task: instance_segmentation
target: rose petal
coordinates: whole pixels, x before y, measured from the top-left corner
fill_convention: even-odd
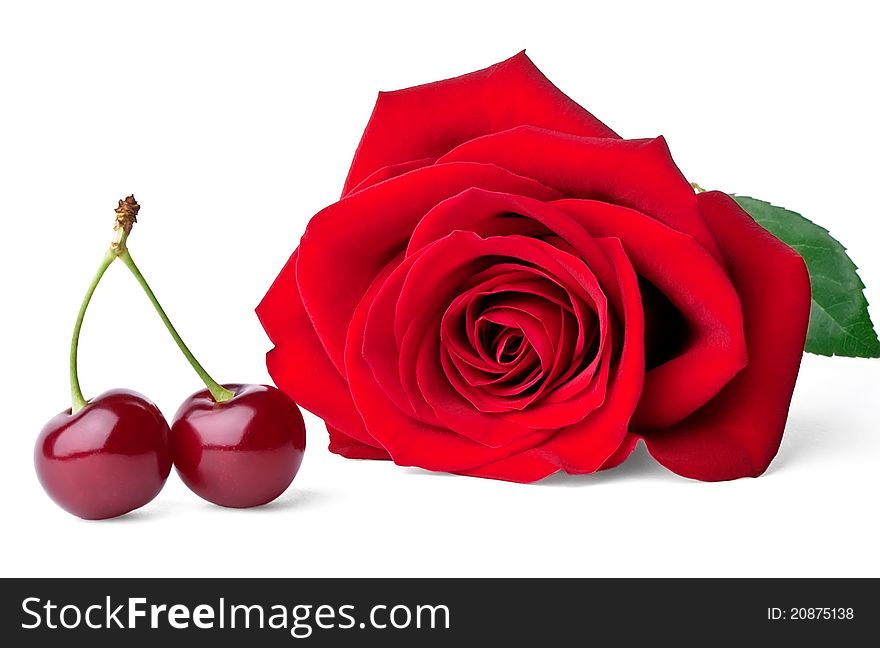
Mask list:
[[[535,229],[523,224],[536,221],[544,231],[533,231],[533,235],[546,237],[547,233],[555,233],[577,254],[585,258],[588,266],[602,278],[602,286],[620,309],[620,302],[615,279],[608,263],[582,225],[552,205],[522,197],[475,189],[470,189],[440,203],[420,221],[409,243],[407,254],[414,254],[422,247],[454,230],[474,231],[483,236],[504,236],[511,230],[517,232]],[[559,388],[558,392],[549,395],[548,400],[525,411],[510,415],[510,419],[534,425],[544,416],[547,420],[546,425],[552,425],[551,421],[565,420],[563,424],[574,423],[571,413],[576,410],[571,404],[560,407],[551,407],[552,400],[566,401],[582,388],[576,380],[570,380]],[[578,395],[584,406],[582,417],[601,401],[608,366],[600,375],[603,386],[596,386],[592,393],[582,392]],[[592,368],[588,368],[584,376],[592,376]],[[574,368],[579,365],[574,361],[569,366]]]
[[[468,163],[424,167],[358,192],[324,209],[312,218],[301,241],[296,273],[303,304],[328,355],[340,373],[344,373],[344,351],[348,326],[354,311],[372,281],[386,264],[404,249],[415,226],[428,210],[442,200],[475,186],[527,195],[542,199],[559,198],[558,192],[494,166]]]
[[[604,462],[599,470],[608,470],[616,467],[623,463],[631,454],[641,438],[638,434],[628,433],[621,444],[615,452]]]
[[[493,294],[506,292],[539,296],[568,312],[572,313],[571,297],[541,269],[511,263],[496,263],[486,270],[471,277],[443,315],[442,333],[445,347],[458,368],[466,365],[487,374],[485,383],[472,383],[483,384],[502,380],[505,373],[517,370],[517,365],[534,351],[523,345],[516,360],[506,365],[490,355],[476,336],[478,309],[483,299]]]
[[[468,476],[522,483],[532,483],[559,471],[559,467],[552,458],[546,458],[533,451],[525,453],[515,454],[500,460],[471,469],[456,471],[460,474]]]
[[[581,373],[584,379],[572,381],[576,389],[566,390],[570,392],[564,399],[554,398],[555,392],[524,410],[506,413],[505,419],[535,428],[552,427],[563,427],[575,424],[605,402],[610,363],[606,355],[603,362],[598,364],[598,369],[594,374],[588,370]]]
[[[536,351],[524,338],[522,333],[509,329],[500,334],[495,343],[498,347],[493,354],[476,334],[481,325],[477,321],[479,310],[490,296],[509,294],[541,299],[565,311],[571,311],[565,302],[565,292],[550,280],[540,280],[544,275],[536,269],[510,263],[499,263],[472,277],[442,316],[441,329],[442,348],[441,359],[448,377],[455,384],[459,384],[458,374],[471,387],[485,387],[488,392],[497,396],[508,396],[521,393],[540,380],[542,374]],[[467,388],[463,383],[459,391],[464,395]],[[516,351],[505,357],[512,350]]]
[[[647,372],[642,397],[633,422],[636,427],[664,427],[680,421],[710,400],[748,361],[742,321],[742,310],[738,296],[723,267],[692,238],[634,210],[598,201],[566,199],[553,203],[595,236],[614,236],[621,240],[638,274],[646,278],[665,294],[683,315],[689,328],[686,347],[675,357]]]
[[[521,482],[535,481],[561,469],[571,474],[588,473],[598,470],[617,450],[626,437],[626,428],[641,391],[644,370],[643,333],[643,319],[637,277],[619,241],[612,239],[596,239],[598,243],[613,265],[620,285],[626,332],[620,359],[610,380],[605,403],[582,421],[558,432],[543,443],[523,452],[474,468],[456,471],[468,475]]]
[[[522,125],[533,125],[569,133],[599,137],[617,137],[611,130],[555,87],[534,65],[523,51],[509,59],[484,69],[458,77],[392,92],[381,92],[354,157],[345,185],[343,195],[377,169],[407,161],[440,156],[468,139]]]
[[[370,186],[399,176],[416,169],[436,163],[436,157],[430,157],[417,160],[412,160],[382,167],[373,172],[358,184],[343,195],[354,193]]]
[[[555,188],[570,197],[596,199],[633,208],[693,237],[714,256],[718,256],[718,248],[697,207],[694,191],[674,163],[664,138],[648,140],[620,140],[567,135],[531,127],[520,127],[466,142],[440,158],[437,162],[466,161],[492,163]]]
[[[364,443],[376,445],[374,440],[367,433],[362,420],[355,407],[346,381],[329,360],[302,305],[295,279],[295,267],[299,253],[295,250],[257,308],[258,317],[276,347],[267,353],[267,368],[275,384],[301,406],[325,420],[329,425],[339,428]]]
[[[514,328],[522,332],[528,342],[536,351],[544,371],[548,372],[552,370],[556,356],[556,345],[561,324],[561,315],[558,309],[546,302],[542,303],[538,300],[531,304],[511,298],[499,305],[488,308],[480,316],[478,320],[494,323],[500,326]]]
[[[457,230],[472,231],[484,238],[495,236],[525,236],[527,232],[537,239],[554,233],[573,248],[569,253],[582,257],[608,297],[615,301],[617,293],[616,285],[610,265],[584,228],[561,210],[546,202],[546,198],[521,195],[477,187],[471,187],[438,203],[420,220],[411,235],[406,254],[412,254],[422,247]]]
[[[438,360],[441,356],[439,331],[439,318],[421,340],[415,364],[416,379],[426,401],[433,409],[438,419],[454,433],[489,447],[498,448],[508,447],[529,438],[534,438],[535,430],[527,426],[513,424],[497,413],[483,411],[474,405],[480,403],[480,399],[475,397],[473,402],[466,398],[454,388],[444,370],[442,363],[438,367]]]
[[[495,444],[526,434],[514,416],[487,417],[476,407],[470,407],[467,400],[478,406],[483,402],[480,398],[467,399],[449,384],[449,376],[436,365],[439,354],[439,334],[433,331],[430,340],[425,340],[426,301],[441,300],[451,287],[460,283],[462,270],[467,274],[477,259],[517,260],[533,265],[561,278],[560,282],[576,293],[579,300],[592,300],[599,303],[599,328],[606,330],[607,309],[604,296],[598,286],[595,278],[583,261],[539,240],[515,236],[482,238],[470,232],[456,231],[431,246],[412,265],[397,303],[395,335],[400,335],[402,326],[408,325],[407,336],[419,342],[418,384],[424,397],[442,423],[463,435],[471,436],[478,435],[483,442]],[[405,339],[401,349],[400,371],[406,385],[405,370],[413,364]],[[584,417],[590,411],[570,405],[567,410],[568,416]],[[540,339],[538,327],[532,332],[536,342]],[[510,324],[525,326],[527,322],[510,320]],[[600,397],[589,402],[602,402]],[[538,348],[539,355],[545,352]]]
[[[398,465],[415,465],[429,470],[448,471],[463,470],[490,462],[531,447],[550,436],[553,432],[539,431],[505,447],[493,448],[470,440],[446,429],[425,423],[403,413],[388,397],[376,381],[361,352],[366,319],[374,298],[386,277],[380,276],[373,282],[352,315],[345,352],[346,371],[354,400],[370,434],[384,447]]]
[[[328,450],[348,458],[357,459],[390,460],[390,455],[383,449],[364,444],[327,424],[326,426],[330,436],[330,440]]]
[[[526,348],[516,365],[508,371],[494,376],[475,369],[456,354],[452,353],[446,344],[441,342],[441,360],[444,371],[452,383],[461,394],[467,398],[480,398],[484,394],[478,389],[468,389],[484,387],[491,396],[500,397],[508,397],[520,394],[529,389],[541,379],[543,375],[537,353],[531,348]],[[475,406],[484,411],[508,411],[510,406],[496,406],[491,401],[481,402],[474,402]]]
[[[552,242],[570,256],[581,256],[598,281],[593,281],[589,299],[596,311],[606,310],[606,297],[598,287],[601,283],[612,299],[617,301],[616,288],[608,263],[582,226],[561,211],[539,200],[476,188],[471,188],[438,204],[421,220],[410,238],[407,254],[412,254],[421,247],[455,230],[473,231],[484,237],[518,235],[528,230],[535,237],[551,243],[549,234],[556,234],[566,245],[565,249]],[[578,311],[577,320],[581,325],[590,317],[583,302],[572,300],[572,308]],[[576,354],[583,352],[586,340],[581,328],[576,345]]]
[[[431,424],[440,425],[432,409],[423,399],[415,385],[408,390],[402,379],[403,373],[399,367],[409,362],[410,372],[415,360],[415,350],[408,354],[401,354],[401,334],[389,334],[395,327],[397,304],[401,291],[413,265],[421,259],[418,255],[406,258],[401,254],[387,265],[387,277],[382,279],[369,307],[365,323],[361,352],[376,381],[388,397],[402,412]],[[419,315],[430,318],[435,310],[443,306],[431,305],[432,309]]]
[[[259,320],[271,341],[276,345],[287,336],[288,330],[297,318],[295,312],[289,310],[288,306],[292,303],[302,305],[295,277],[295,269],[299,254],[297,247],[291,255],[255,310]]]
[[[644,437],[649,451],[660,463],[680,475],[707,481],[726,480],[762,474],[777,452],[781,440],[804,345],[810,310],[810,281],[803,260],[797,253],[763,229],[728,196],[719,192],[706,192],[698,196],[699,204],[720,245],[732,279],[742,302],[746,339],[749,351],[749,363],[712,401],[681,423],[670,428],[645,432]]]
[[[470,402],[452,386],[440,363],[440,320],[443,313],[467,277],[502,259],[520,259],[544,266],[551,262],[546,252],[536,248],[541,243],[521,237],[502,237],[483,239],[470,232],[456,231],[422,250],[421,254],[408,258],[409,265],[395,305],[393,331],[400,347],[399,374],[404,388],[414,402],[419,396],[431,407],[437,420],[458,434],[493,447],[500,447],[534,434],[532,429],[487,413],[474,406],[480,404],[480,398]],[[369,364],[381,363],[387,359],[377,354],[366,358]],[[377,335],[387,336],[387,329],[377,326],[374,330]],[[370,310],[370,316],[378,315],[379,299]],[[540,323],[535,322],[534,335],[539,335]],[[573,286],[585,294],[585,289],[581,286]],[[590,282],[585,274],[580,280]]]

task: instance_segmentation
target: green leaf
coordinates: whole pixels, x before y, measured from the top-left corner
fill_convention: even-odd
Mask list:
[[[812,303],[805,351],[825,356],[880,357],[880,344],[867,310],[868,303],[863,293],[864,286],[857,273],[857,267],[846,253],[845,247],[830,235],[828,231],[794,212],[751,197],[733,195],[738,204],[768,231],[797,251],[805,260],[811,280]]]

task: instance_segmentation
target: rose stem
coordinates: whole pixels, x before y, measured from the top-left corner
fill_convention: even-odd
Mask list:
[[[222,402],[230,399],[234,396],[233,392],[224,388],[211,378],[182,340],[131,257],[127,248],[127,238],[136,219],[140,207],[132,195],[120,201],[116,211],[115,233],[114,238],[86,292],[80,307],[74,327],[71,341],[69,371],[72,402],[71,413],[75,414],[86,406],[87,402],[82,393],[78,376],[78,343],[83,320],[92,296],[107,269],[117,257],[126,265],[141,285],[168,330],[182,352],[208,389],[215,401]]]
[[[143,289],[166,328],[182,353],[203,382],[216,402],[222,402],[230,400],[235,394],[218,383],[212,378],[198,361],[184,342],[166,314],[146,280],[131,256],[126,244],[125,237],[118,246],[117,256],[130,271]],[[139,208],[132,195],[131,202]]]

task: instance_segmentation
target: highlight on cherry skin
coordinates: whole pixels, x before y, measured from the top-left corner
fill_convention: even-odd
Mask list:
[[[157,407],[140,393],[116,388],[92,399],[75,414],[69,409],[58,414],[45,425],[37,440],[34,456],[35,467],[41,485],[54,502],[66,511],[84,519],[95,520],[117,517],[143,506],[152,500],[161,490],[170,472],[172,463],[169,445],[169,426]]]
[[[182,481],[195,493],[206,500],[222,506],[240,508],[260,506],[274,500],[288,488],[298,471],[304,454],[306,438],[303,418],[297,406],[286,394],[269,385],[223,385],[234,394],[229,400],[217,403],[206,389],[191,395],[180,407],[171,426],[171,447],[174,466]]]

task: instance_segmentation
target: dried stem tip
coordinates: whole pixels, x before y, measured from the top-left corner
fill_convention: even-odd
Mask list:
[[[118,200],[118,206],[115,210],[116,216],[116,223],[114,227],[122,230],[127,236],[132,228],[133,224],[137,222],[137,217],[140,207],[132,194],[124,199]]]

